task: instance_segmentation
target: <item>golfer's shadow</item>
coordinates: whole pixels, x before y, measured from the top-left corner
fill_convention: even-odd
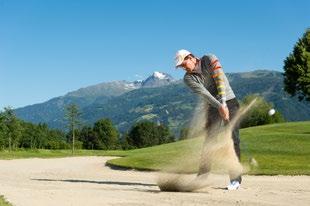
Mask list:
[[[96,184],[111,185],[130,186],[137,186],[150,187],[154,187],[158,185],[154,184],[145,183],[131,182],[113,181],[103,181],[87,180],[69,179],[56,179],[38,178],[33,178],[30,180],[41,181],[60,182],[79,183],[89,183]],[[135,190],[153,192],[158,192],[158,190],[152,189],[143,189],[145,190],[135,188]]]

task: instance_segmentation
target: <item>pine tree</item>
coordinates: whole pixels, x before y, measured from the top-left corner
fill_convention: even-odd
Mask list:
[[[79,118],[81,114],[78,109],[77,105],[73,104],[71,104],[66,107],[66,118],[68,122],[70,130],[72,133],[72,154],[74,153],[75,139],[75,134],[77,125],[80,123]]]

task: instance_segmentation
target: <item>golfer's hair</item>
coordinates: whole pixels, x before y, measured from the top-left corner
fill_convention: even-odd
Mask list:
[[[196,60],[200,61],[200,59],[194,55],[192,54],[187,55],[190,56],[193,58],[198,59]]]

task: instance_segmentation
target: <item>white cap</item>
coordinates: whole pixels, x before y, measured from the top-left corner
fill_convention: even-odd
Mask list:
[[[183,63],[185,57],[191,54],[192,53],[184,49],[180,49],[182,50],[177,51],[175,58],[175,66],[178,67]]]

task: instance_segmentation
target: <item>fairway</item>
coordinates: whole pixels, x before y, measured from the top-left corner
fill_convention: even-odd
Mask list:
[[[287,123],[276,124],[247,128],[241,130],[241,156],[243,165],[248,165],[248,161],[250,157],[254,157],[258,163],[258,167],[252,168],[248,172],[248,174],[265,175],[310,175],[310,122],[293,122]],[[109,164],[123,167],[148,170],[160,170],[171,164],[182,162],[183,157],[192,156],[193,161],[180,172],[196,173],[203,139],[190,139],[188,140],[152,147],[129,151],[128,156],[121,158],[108,161]]]

